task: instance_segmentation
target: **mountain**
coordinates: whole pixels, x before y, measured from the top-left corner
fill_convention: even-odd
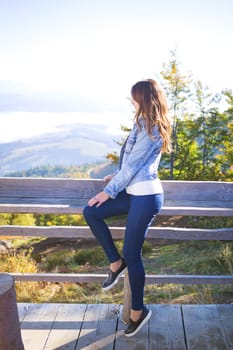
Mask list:
[[[0,176],[4,176],[5,174],[19,170],[24,170],[38,166],[49,165],[79,165],[99,161],[104,161],[107,153],[117,151],[118,147],[114,141],[114,139],[119,139],[119,136],[107,134],[107,127],[103,125],[78,123],[80,124],[65,125],[58,128],[57,131],[30,138],[17,141],[0,144]]]

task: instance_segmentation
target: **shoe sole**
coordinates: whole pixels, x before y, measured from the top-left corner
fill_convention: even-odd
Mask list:
[[[107,291],[113,288],[118,282],[120,278],[124,273],[127,268],[127,266],[126,266],[117,277],[114,282],[110,285],[104,288],[102,286],[102,291]]]
[[[137,334],[142,327],[147,323],[145,322],[148,322],[151,317],[152,313],[152,312],[150,309],[147,315],[138,327],[134,332],[127,334],[123,334],[127,337],[131,337]]]

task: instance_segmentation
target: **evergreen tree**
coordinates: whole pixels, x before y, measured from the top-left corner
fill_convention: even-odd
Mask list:
[[[218,178],[218,167],[216,163],[217,145],[218,147],[219,138],[221,127],[219,131],[218,129],[218,134],[216,134],[217,129],[221,126],[217,117],[218,111],[218,107],[220,99],[219,95],[214,95],[210,93],[208,87],[203,87],[202,82],[198,81],[195,83],[196,103],[195,118],[195,122],[197,126],[196,131],[196,141],[198,148],[198,152],[197,154],[199,162],[196,165],[198,169],[198,179],[204,180],[208,180]]]
[[[219,179],[226,181],[233,181],[233,141],[232,143],[233,137],[233,91],[228,89],[223,91],[223,96],[225,97],[227,104],[226,110],[222,113],[218,112],[217,116],[218,120],[218,134],[220,130],[221,132],[220,134],[221,138],[217,146],[218,148],[218,152],[216,155],[219,164],[220,170]]]
[[[175,162],[177,158],[178,142],[178,125],[180,121],[183,117],[188,108],[191,92],[190,85],[192,81],[192,77],[191,74],[187,75],[182,75],[180,68],[180,63],[178,62],[176,50],[171,50],[170,52],[171,56],[168,62],[163,64],[163,69],[160,73],[163,79],[162,84],[163,85],[167,95],[172,122],[172,151],[169,159],[164,157],[163,165],[169,160],[170,175],[170,179],[174,179],[174,170],[176,166]]]

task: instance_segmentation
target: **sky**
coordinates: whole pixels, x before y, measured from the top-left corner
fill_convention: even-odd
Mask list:
[[[233,33],[233,0],[141,0],[0,0],[0,118],[1,123],[0,142],[5,142],[22,137],[26,137],[39,132],[55,130],[56,126],[64,123],[83,122],[94,120],[109,125],[109,129],[118,127],[132,116],[132,108],[127,99],[132,85],[138,80],[157,77],[162,68],[163,63],[168,62],[170,50],[177,48],[177,55],[184,73],[189,70],[214,92],[219,92],[224,88],[233,88],[233,71],[232,67],[233,57],[232,41]]]

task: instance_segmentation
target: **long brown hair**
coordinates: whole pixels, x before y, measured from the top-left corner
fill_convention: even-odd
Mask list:
[[[165,93],[155,80],[149,79],[137,82],[136,84],[132,86],[131,91],[132,98],[140,105],[135,115],[135,119],[140,129],[139,117],[142,116],[145,122],[145,126],[150,137],[153,137],[152,130],[155,125],[158,125],[159,130],[163,141],[162,152],[170,152],[171,148],[170,145],[171,125],[170,121],[168,117],[168,108]]]

